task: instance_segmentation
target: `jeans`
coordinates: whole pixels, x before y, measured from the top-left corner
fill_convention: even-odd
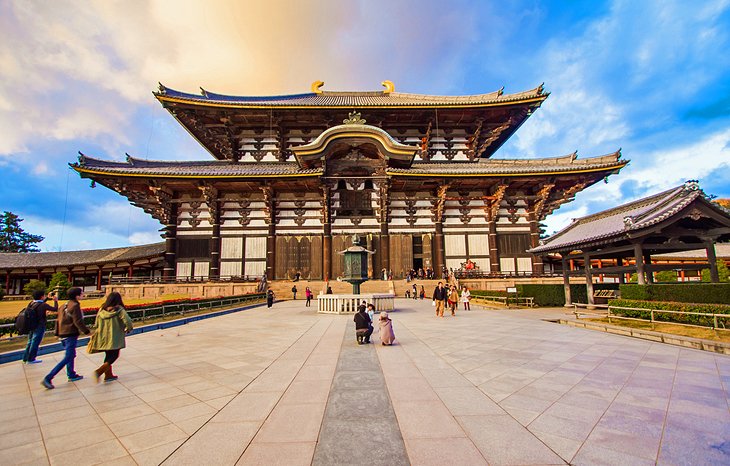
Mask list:
[[[45,379],[50,382],[63,368],[65,365],[67,376],[71,378],[77,375],[74,370],[74,362],[76,355],[76,344],[77,346],[78,335],[74,335],[65,338],[60,341],[65,349],[65,353],[64,357],[50,372]]]
[[[46,328],[45,327],[45,322],[38,325],[38,327],[30,332],[28,336],[28,341],[23,357],[24,362],[30,361],[34,361],[36,358],[39,346],[44,336]]]

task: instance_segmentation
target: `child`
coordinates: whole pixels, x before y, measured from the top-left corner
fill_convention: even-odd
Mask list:
[[[384,311],[380,313],[379,321],[380,333],[381,342],[383,346],[388,346],[393,344],[395,337],[392,326],[392,321],[389,317],[387,312]]]

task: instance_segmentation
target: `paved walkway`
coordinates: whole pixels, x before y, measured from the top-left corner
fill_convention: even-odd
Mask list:
[[[0,367],[0,464],[287,464],[690,464],[730,464],[730,357],[549,323],[537,318],[557,315],[563,311],[460,311],[456,317],[435,318],[429,301],[400,300],[393,316],[398,346],[382,347],[376,332],[371,346],[357,346],[350,316],[320,316],[303,306],[303,301],[278,303],[270,310],[259,308],[171,329],[132,336],[115,369],[120,378],[117,382],[96,385],[89,379],[70,384],[59,374],[55,390],[46,391],[38,383],[61,354],[45,355],[43,364],[28,366],[15,362]],[[88,376],[103,358],[79,351],[76,370]]]

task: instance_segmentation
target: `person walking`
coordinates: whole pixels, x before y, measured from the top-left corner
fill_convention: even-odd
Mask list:
[[[461,300],[464,306],[465,311],[466,310],[470,310],[470,303],[471,295],[469,289],[465,286],[464,285],[461,295]]]
[[[45,376],[40,384],[49,390],[55,388],[51,381],[65,366],[69,382],[74,382],[84,378],[75,372],[74,367],[74,363],[76,355],[76,347],[78,338],[81,333],[89,335],[90,331],[83,322],[84,317],[79,300],[83,298],[83,290],[77,287],[73,287],[68,290],[67,294],[69,298],[68,302],[58,314],[56,324],[56,335],[60,338],[65,351],[63,359]]]
[[[95,370],[95,377],[97,384],[102,374],[106,383],[118,379],[113,373],[112,366],[119,356],[121,349],[125,348],[125,335],[130,333],[133,329],[133,322],[126,311],[120,292],[111,292],[97,313],[95,324],[96,329],[89,342],[88,353],[104,352],[105,356],[103,364]]]
[[[270,308],[274,305],[273,304],[275,297],[273,290],[270,287],[267,292],[266,301],[267,299],[267,307]]]
[[[448,302],[452,317],[455,316],[455,311],[458,304],[459,297],[456,285],[452,285],[449,292],[448,297]]]
[[[445,300],[446,302],[448,295],[446,290],[444,287],[442,282],[438,282],[438,283],[434,290],[432,298],[436,313],[436,317],[440,317],[443,318]]]
[[[416,284],[413,284],[412,287],[412,297],[414,300],[418,299],[418,289]]]
[[[395,340],[395,337],[392,325],[392,321],[389,317],[386,311],[381,312],[379,317],[380,337],[382,345],[387,346],[392,345]]]
[[[306,287],[305,291],[306,303],[306,307],[310,307],[311,303],[311,300],[313,296],[313,294],[310,288],[308,287]]]
[[[425,289],[423,285],[421,285],[420,295],[419,295],[421,300],[423,300],[425,297]]]
[[[293,294],[293,299],[296,300],[297,290],[298,292],[296,285],[294,285],[291,290]]]
[[[44,290],[37,290],[32,293],[33,300],[29,305],[30,311],[34,313],[35,317],[36,326],[29,331],[27,345],[24,352],[22,360],[24,364],[34,364],[41,363],[43,360],[36,359],[39,346],[45,334],[47,322],[47,311],[57,312],[58,308],[58,298],[56,294],[52,294],[54,305],[53,307],[47,304],[46,294]]]

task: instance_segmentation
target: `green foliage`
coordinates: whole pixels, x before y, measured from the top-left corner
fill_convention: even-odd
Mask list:
[[[15,253],[38,252],[39,248],[36,244],[44,240],[44,237],[27,233],[19,226],[23,220],[16,215],[5,210],[0,216],[0,252],[5,253]]]
[[[730,305],[718,304],[674,302],[649,301],[626,299],[616,299],[610,301],[611,313],[622,316],[650,320],[651,318],[651,313],[648,309],[654,309],[654,321],[671,322],[704,326],[710,327],[714,326],[714,319],[710,316],[701,316],[689,314],[684,314],[690,312],[724,314],[729,314],[728,318],[718,318],[718,327],[730,327]],[[646,309],[648,311],[638,310],[615,309],[613,306]],[[662,313],[661,310],[665,310],[681,312],[681,314],[667,313]]]
[[[59,299],[67,299],[67,291],[72,285],[68,280],[67,276],[62,272],[56,272],[51,278],[48,289],[50,290],[54,290],[58,289],[59,295]]]
[[[668,282],[676,282],[678,281],[676,272],[672,270],[666,270],[664,271],[660,271],[655,273],[654,278],[655,282],[665,283]]]
[[[720,282],[730,282],[730,271],[724,261],[718,259],[717,265]],[[709,269],[703,269],[701,273],[701,277],[702,282],[711,282],[710,271]]]
[[[45,294],[47,287],[46,289],[46,284],[42,281],[33,279],[23,287],[23,292],[28,295],[32,295],[36,290],[42,290]]]
[[[707,303],[730,304],[730,284],[726,283],[720,283],[716,284],[710,283],[685,282],[674,284],[651,284],[645,285],[625,284],[620,286],[620,294],[622,299],[653,301],[665,301],[689,303]]]

